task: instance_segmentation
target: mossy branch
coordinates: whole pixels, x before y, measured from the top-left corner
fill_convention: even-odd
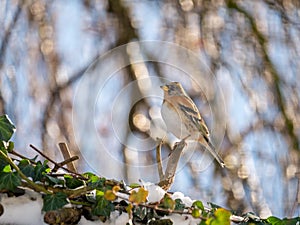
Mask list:
[[[28,178],[18,167],[11,159],[11,158],[2,151],[0,149],[0,153],[3,158],[12,166],[22,179],[26,181],[35,191],[42,192],[46,194],[52,194],[51,192],[47,190],[41,185],[37,184]]]

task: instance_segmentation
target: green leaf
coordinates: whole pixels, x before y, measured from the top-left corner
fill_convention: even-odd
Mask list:
[[[51,176],[47,174],[45,174],[45,177],[50,184],[55,185],[64,185],[64,180],[60,179],[56,177]]]
[[[6,161],[2,155],[0,155],[0,171],[4,171],[2,170],[8,165],[10,164]]]
[[[281,225],[282,224],[282,220],[274,216],[270,216],[272,217],[268,217],[266,220],[267,222],[273,225]]]
[[[96,175],[90,172],[85,172],[83,175],[88,179],[90,180],[95,177],[98,177]]]
[[[282,220],[276,217],[272,216],[270,217],[269,217],[264,221],[267,221],[269,224],[274,225],[293,225],[298,223],[296,222],[300,222],[300,217],[291,218],[287,219],[289,218],[283,218]]]
[[[171,197],[166,194],[163,199],[161,206],[163,208],[167,209],[174,210],[175,206],[175,202]]]
[[[61,208],[65,205],[68,204],[67,195],[65,193],[59,192],[55,194],[49,194],[44,196],[43,201],[43,206],[42,210],[48,212],[46,211],[56,210]]]
[[[34,168],[34,174],[33,181],[40,181],[45,177],[44,175],[48,172],[50,168],[49,167],[46,163],[48,162],[46,161],[42,164],[39,160]]]
[[[12,152],[14,148],[14,143],[15,142],[9,141],[7,147],[8,152]]]
[[[31,161],[36,162],[37,159],[39,155],[35,155],[34,157],[30,159]]]
[[[138,217],[140,220],[144,220],[144,219],[147,215],[147,208],[145,207],[137,206],[139,207],[135,207],[133,211],[134,215]]]
[[[0,190],[6,189],[4,190],[14,191],[20,184],[21,186],[21,179],[18,173],[14,172],[0,172]]]
[[[28,177],[29,177],[33,178],[34,176],[34,167],[30,162],[28,159],[23,159],[19,162],[18,166],[19,168],[22,172],[22,173]]]
[[[74,189],[84,185],[84,182],[82,180],[75,178],[70,175],[65,175],[64,177],[66,184],[67,187],[71,189]]]
[[[132,188],[132,189],[141,187],[141,185],[137,183],[132,183],[128,186],[131,188]]]
[[[294,218],[290,218],[292,219],[285,218],[282,220],[284,225],[293,225],[298,223],[299,225],[300,223],[300,217],[296,217]]]
[[[222,208],[222,207],[214,203],[210,202],[207,203],[209,204],[211,208],[215,209]]]
[[[89,172],[88,173],[84,173],[84,176],[88,178],[87,185],[90,187],[100,190],[104,188],[105,183],[106,179],[105,178],[101,178],[97,176],[96,175]]]
[[[222,208],[219,208],[214,212],[214,216],[207,219],[206,224],[209,225],[230,225],[230,219],[231,213],[227,210]]]
[[[193,202],[192,206],[203,211],[204,211],[204,207],[202,202],[198,200],[194,202]]]
[[[6,173],[8,173],[12,172],[11,166],[9,164],[5,166],[2,171]]]
[[[10,120],[7,115],[4,115],[0,116],[0,141],[4,141],[8,142],[12,136],[16,129],[14,125]]]
[[[101,196],[98,200],[96,204],[93,208],[92,206],[92,214],[98,216],[102,216],[109,217],[111,212],[114,210],[114,205],[109,201],[104,198],[104,196]]]
[[[175,202],[175,210],[184,210],[185,209],[185,205],[182,201],[181,199],[176,199]]]
[[[201,220],[200,224],[198,225],[206,225],[206,220]]]
[[[198,218],[202,215],[201,214],[200,210],[195,208],[195,209],[192,210],[192,215],[194,218]]]

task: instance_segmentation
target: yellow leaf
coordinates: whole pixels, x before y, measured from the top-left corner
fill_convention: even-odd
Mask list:
[[[129,218],[132,218],[132,211],[133,207],[132,204],[129,204],[126,208],[126,210],[129,216]]]
[[[131,193],[129,197],[129,201],[134,203],[138,204],[146,202],[146,199],[148,195],[148,191],[143,188],[139,188],[138,192],[137,193],[134,189]]]
[[[115,194],[117,192],[121,189],[120,186],[116,185],[112,188],[112,190]]]
[[[209,218],[206,222],[207,225],[230,225],[230,217],[231,213],[227,210],[222,208],[218,208],[214,213],[214,217]]]
[[[104,198],[109,201],[113,201],[117,198],[116,197],[115,193],[111,190],[107,190],[104,195]]]

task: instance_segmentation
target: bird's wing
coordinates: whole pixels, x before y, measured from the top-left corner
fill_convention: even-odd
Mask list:
[[[182,97],[178,98],[177,99],[178,104],[184,115],[188,117],[194,124],[199,130],[203,135],[205,139],[209,139],[209,131],[207,127],[198,110],[198,109],[194,103],[189,97],[185,96],[180,96]]]

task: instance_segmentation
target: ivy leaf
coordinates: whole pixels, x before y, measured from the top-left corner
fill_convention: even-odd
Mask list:
[[[133,206],[130,202],[130,204],[127,204],[129,205],[125,207],[127,214],[128,212],[129,218],[132,218],[132,212]]]
[[[83,174],[86,178],[90,180],[94,178],[94,177],[98,177],[96,175],[90,172],[87,172]]]
[[[104,188],[105,183],[106,179],[104,178],[100,178],[94,174],[89,172],[88,173],[84,173],[84,176],[88,178],[87,184],[88,186],[93,188],[96,189],[100,190]]]
[[[12,169],[10,165],[9,164],[5,166],[2,171],[6,173],[8,173],[12,172]]]
[[[7,148],[8,152],[12,152],[14,148],[14,142],[10,141],[7,143]]]
[[[266,220],[267,222],[273,225],[276,225],[274,224],[278,225],[282,224],[282,220],[274,216],[270,216],[272,217],[268,217]]]
[[[165,195],[163,199],[161,207],[165,208],[166,209],[174,210],[175,206],[175,202],[172,198],[167,195]]]
[[[6,189],[4,190],[14,191],[20,184],[21,186],[21,179],[18,173],[14,172],[0,172],[0,190]]]
[[[113,190],[108,190],[104,193],[104,197],[109,201],[114,201],[117,197],[117,195],[116,195],[119,190],[121,189],[119,185],[115,185],[112,189]]]
[[[9,166],[9,164],[1,154],[0,157],[0,171],[2,171],[8,164]],[[2,151],[1,148],[0,151]]]
[[[200,224],[198,225],[206,225],[206,220],[201,220]]]
[[[147,208],[145,207],[135,207],[133,211],[135,216],[136,216],[142,221],[144,220],[147,215]]]
[[[58,178],[45,174],[45,177],[50,184],[57,185],[64,185],[64,180]]]
[[[131,193],[129,197],[129,201],[134,203],[138,204],[146,202],[146,199],[148,195],[148,191],[143,188],[139,188],[138,192],[137,193],[134,189]]]
[[[114,201],[117,197],[115,193],[111,190],[107,190],[104,194],[104,198],[109,201]]]
[[[204,207],[202,202],[198,200],[194,202],[193,202],[192,206],[203,211],[204,211]]]
[[[115,185],[112,189],[112,190],[115,194],[122,188],[118,185]]]
[[[296,224],[300,222],[300,217],[290,218],[283,218],[282,220],[276,217],[272,216],[270,218],[269,216],[266,220],[269,224],[274,225],[289,225]]]
[[[19,168],[22,172],[24,174],[28,177],[29,177],[33,178],[34,176],[34,167],[30,162],[28,159],[23,159],[19,162],[18,166]]]
[[[284,218],[282,221],[284,225],[286,225],[299,224],[300,222],[300,217],[294,217],[296,218],[287,219],[289,218]]]
[[[100,196],[102,197],[99,197],[97,202],[92,209],[92,213],[97,216],[102,216],[109,217],[111,212],[114,210],[114,204],[104,198],[104,196]]]
[[[37,159],[39,155],[35,155],[34,157],[29,160],[35,162],[36,162]]]
[[[185,205],[182,201],[181,199],[175,199],[175,208],[173,209],[178,210],[184,210],[185,209]]]
[[[67,195],[65,193],[59,192],[55,194],[49,194],[44,196],[43,201],[43,206],[42,210],[48,212],[46,211],[56,210],[61,208],[65,205],[68,204]]]
[[[0,117],[0,141],[3,141],[8,142],[12,136],[16,129],[16,128],[7,115],[3,115],[1,116]]]
[[[200,210],[195,208],[195,209],[192,210],[192,216],[195,218],[199,218],[201,215]]]
[[[132,188],[132,189],[141,187],[141,185],[137,183],[132,183],[128,186],[131,188]]]
[[[214,203],[210,202],[208,202],[208,203],[212,209],[222,208],[222,207]]]
[[[64,175],[64,178],[66,183],[66,187],[71,188],[69,189],[74,189],[84,185],[84,182],[81,180],[73,177],[73,176],[66,174],[68,175]]]
[[[227,210],[222,208],[218,208],[214,213],[214,216],[207,219],[206,224],[209,225],[230,225],[230,217],[231,213]]]
[[[47,166],[47,161],[44,161],[44,163],[41,163],[39,160],[34,168],[34,174],[33,181],[41,181],[44,176],[48,171],[49,173],[49,169],[50,169],[48,165]]]

